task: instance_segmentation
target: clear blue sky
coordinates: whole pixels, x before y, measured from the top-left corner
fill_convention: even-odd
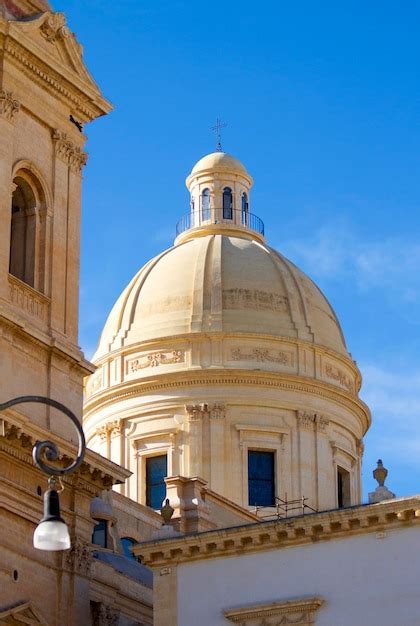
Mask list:
[[[189,209],[184,180],[195,162],[215,147],[210,127],[218,115],[230,124],[224,134],[224,149],[242,160],[256,180],[250,209],[265,220],[268,242],[289,257],[316,281],[333,305],[342,324],[350,350],[364,375],[362,395],[372,409],[374,424],[366,440],[364,471],[365,494],[375,486],[370,474],[380,456],[390,471],[388,484],[399,496],[420,492],[420,264],[419,39],[420,5],[416,2],[298,2],[218,0],[208,3],[177,0],[87,0],[57,0],[53,7],[66,13],[70,26],[84,46],[86,63],[106,95],[115,104],[115,111],[88,127],[90,157],[84,179],[80,342],[90,357],[111,306],[134,273],[151,257],[172,243],[176,220]]]

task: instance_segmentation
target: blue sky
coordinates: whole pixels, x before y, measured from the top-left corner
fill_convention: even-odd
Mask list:
[[[419,36],[420,5],[416,2],[292,2],[235,0],[206,3],[177,0],[118,0],[57,0],[53,7],[66,13],[70,26],[84,47],[86,64],[116,109],[107,118],[99,119],[88,128],[90,161],[84,173],[80,341],[87,354],[91,356],[111,305],[140,265],[173,242],[176,220],[189,209],[184,181],[194,162],[214,148],[214,139],[209,129],[218,115],[228,122],[223,141],[224,149],[243,160],[255,180],[250,209],[265,221],[268,242],[290,258],[316,281],[332,303],[342,324],[349,348],[364,376],[362,396],[372,409],[374,424],[365,441],[364,478],[365,494],[375,486],[370,474],[380,456],[390,471],[388,484],[399,496],[420,492],[420,265]]]

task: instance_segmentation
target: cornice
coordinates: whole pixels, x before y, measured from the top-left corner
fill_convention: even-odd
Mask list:
[[[51,431],[43,429],[32,424],[29,418],[21,415],[12,409],[0,414],[0,449],[21,463],[34,467],[31,452],[36,441],[50,439]],[[70,479],[64,478],[64,480],[81,481],[87,485],[95,485],[103,489],[108,489],[115,484],[122,484],[132,473],[87,448],[84,460],[79,470],[73,474]],[[61,452],[59,463],[62,467],[68,466],[74,459],[76,455],[76,447],[58,436],[53,435]]]
[[[79,58],[80,68],[84,69],[83,76],[77,74],[74,70],[67,66],[46,49],[37,44],[31,36],[31,31],[38,29],[45,39],[52,44],[58,39],[66,39],[70,40],[74,37],[68,30],[59,14],[53,13],[46,13],[29,22],[15,21],[7,22],[3,47],[6,58],[10,60],[28,75],[55,96],[71,104],[71,108],[83,116],[83,121],[89,121],[107,113],[112,109],[112,105],[102,96],[99,89],[84,66],[83,61]],[[72,57],[74,61],[76,56],[73,51]],[[73,48],[78,45],[74,40]]]
[[[149,377],[116,385],[98,393],[87,401],[84,408],[85,414],[85,419],[93,412],[126,399],[164,390],[197,386],[234,385],[259,386],[300,392],[320,397],[333,402],[341,406],[345,405],[360,420],[364,434],[370,426],[371,418],[369,409],[365,403],[356,396],[331,384],[319,380],[282,373],[236,369],[210,369],[208,370],[193,370],[176,372],[160,377]]]
[[[413,497],[387,501],[378,504],[366,505],[312,514],[280,520],[259,522],[236,527],[208,531],[196,534],[141,543],[133,548],[134,554],[146,565],[152,568],[159,568],[164,566],[213,558],[239,555],[295,546],[371,533],[382,533],[420,524],[420,496]]]

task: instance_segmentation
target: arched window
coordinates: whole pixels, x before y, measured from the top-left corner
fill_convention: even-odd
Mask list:
[[[242,224],[244,225],[248,225],[249,219],[249,211],[248,198],[246,192],[242,192]]]
[[[211,215],[210,212],[210,191],[208,188],[204,189],[201,195],[201,213],[202,221],[206,221],[210,220]]]
[[[13,187],[11,213],[9,270],[10,274],[41,292],[45,292],[45,283],[46,265],[48,261],[47,240],[48,227],[47,204],[44,188],[35,174],[24,166],[16,172],[13,181]]]
[[[22,176],[17,176],[14,180],[15,188],[12,196],[10,254],[10,261],[9,272],[16,277],[31,286],[35,287],[35,268],[37,216],[36,212],[37,208],[36,196],[30,184]]]
[[[123,548],[124,554],[127,558],[135,559],[134,555],[130,549],[132,546],[136,545],[137,542],[133,539],[129,537],[125,537],[121,538],[121,543]]]
[[[233,204],[232,189],[229,187],[225,187],[223,190],[223,219],[233,219]]]

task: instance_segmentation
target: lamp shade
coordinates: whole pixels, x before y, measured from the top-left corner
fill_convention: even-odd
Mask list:
[[[44,495],[44,515],[34,532],[33,543],[34,547],[41,550],[56,551],[69,549],[71,546],[70,538],[67,526],[61,517],[60,512],[59,495],[55,489],[48,489]]]

